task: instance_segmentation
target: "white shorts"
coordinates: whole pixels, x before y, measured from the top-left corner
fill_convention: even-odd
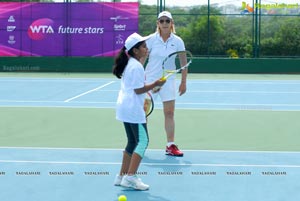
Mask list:
[[[176,99],[176,79],[168,79],[166,82],[157,93],[154,93],[151,91],[152,96],[155,101],[157,98],[157,96],[160,96],[161,101],[164,102],[174,100]]]

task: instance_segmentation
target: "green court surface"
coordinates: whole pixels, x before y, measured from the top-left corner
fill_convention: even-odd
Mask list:
[[[300,117],[300,111],[283,111],[238,109],[234,110],[184,109],[177,109],[175,114],[176,124],[176,143],[178,143],[181,149],[188,150],[234,150],[257,151],[300,151],[299,141],[300,139],[299,135],[300,127],[299,121]],[[74,108],[52,107],[28,107],[4,106],[0,108],[0,147],[50,147],[83,148],[124,148],[126,140],[123,125],[115,119],[115,112],[114,108]],[[233,80],[299,80],[300,75],[239,75],[217,74],[203,74],[199,75],[191,74],[188,78],[203,80],[209,79],[220,80],[228,79]],[[163,149],[166,143],[166,139],[163,128],[163,117],[161,109],[156,109],[149,119],[148,126],[150,138],[149,149]],[[48,77],[63,78],[108,78],[115,79],[109,74],[80,74],[58,73],[41,74],[39,73],[2,73],[0,79],[4,77],[27,77],[50,78]]]
[[[289,151],[300,151],[299,142],[299,135],[300,125],[298,121],[300,118],[300,112],[245,111],[214,111],[200,110],[194,111],[176,110],[176,140],[182,149],[219,150],[259,150],[264,151],[268,150]],[[19,147],[61,147],[84,148],[124,148],[125,138],[124,130],[121,123],[115,120],[114,114],[114,109],[81,109],[59,108],[20,108],[0,108],[0,146]],[[163,129],[163,118],[161,110],[157,110],[150,118],[148,123],[150,139],[149,148],[160,149],[164,147],[166,139]]]

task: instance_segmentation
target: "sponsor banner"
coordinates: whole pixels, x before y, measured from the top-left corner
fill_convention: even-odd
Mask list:
[[[138,3],[65,3],[6,3],[0,3],[0,56],[114,56],[124,45],[125,39],[132,33],[138,31]]]

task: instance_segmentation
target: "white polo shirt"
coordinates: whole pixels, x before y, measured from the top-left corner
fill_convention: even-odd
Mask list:
[[[145,94],[136,94],[134,90],[140,88],[144,87],[145,83],[145,74],[144,69],[141,63],[134,58],[131,57],[129,60],[127,65],[123,73],[121,80],[121,88],[118,96],[116,110],[116,119],[123,122],[132,123],[146,123],[146,119],[144,110],[144,106]]]
[[[146,76],[146,83],[150,83],[162,77],[162,64],[164,59],[170,54],[177,51],[181,51],[185,50],[185,46],[183,40],[178,36],[172,33],[166,42],[164,42],[162,38],[158,32],[151,34],[149,39],[146,42],[149,53],[149,57],[147,65],[145,70]],[[168,78],[171,79],[175,79],[175,76]],[[175,65],[174,63],[174,67],[175,69]]]

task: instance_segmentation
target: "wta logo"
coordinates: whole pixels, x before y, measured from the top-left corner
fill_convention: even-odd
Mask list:
[[[44,18],[34,21],[29,27],[28,32],[28,36],[33,40],[41,40],[45,39],[48,35],[48,34],[52,34],[54,33],[54,29],[52,27],[54,23],[54,21],[48,18]]]

